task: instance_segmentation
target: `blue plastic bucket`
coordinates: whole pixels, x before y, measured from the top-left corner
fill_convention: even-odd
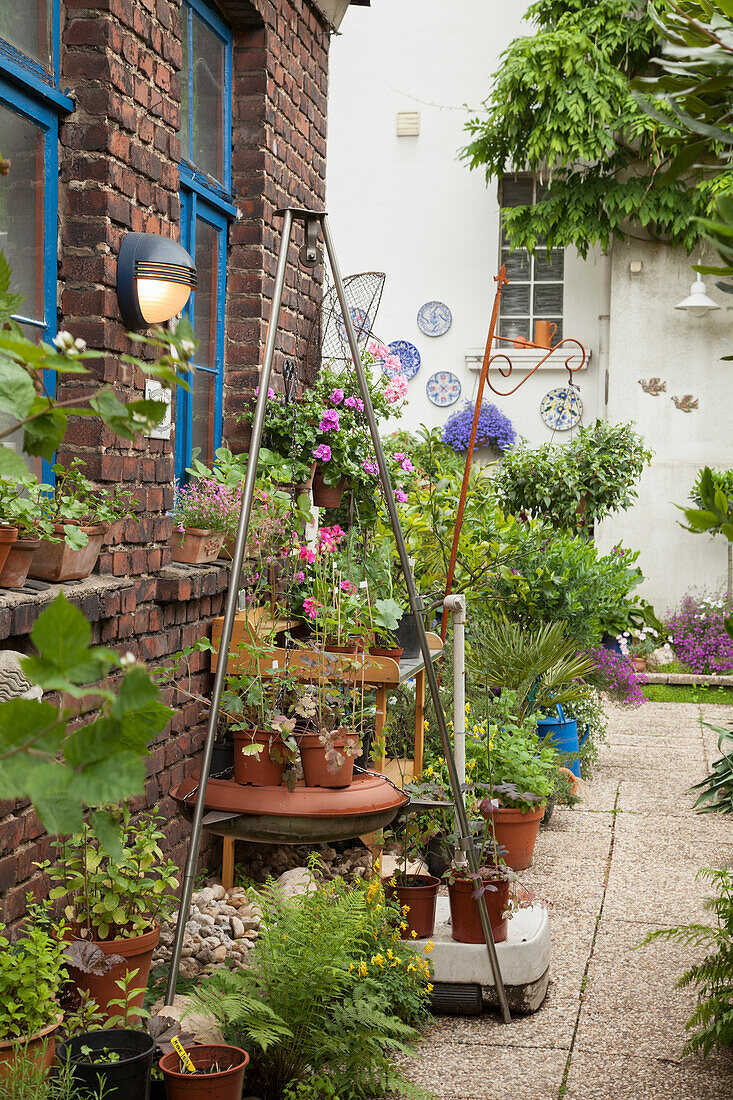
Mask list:
[[[589,725],[579,743],[577,720],[565,718],[562,706],[557,703],[555,715],[549,715],[539,719],[537,725],[537,731],[540,738],[550,737],[553,745],[560,755],[562,764],[570,769],[577,778],[581,777],[579,758],[579,750],[585,742],[589,733]]]

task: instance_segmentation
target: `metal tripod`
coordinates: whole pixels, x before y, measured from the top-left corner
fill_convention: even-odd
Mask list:
[[[200,782],[194,810],[178,920],[172,951],[171,965],[165,1001],[170,1005],[174,998],[186,922],[188,918],[200,845],[206,793],[238,598],[238,585],[247,538],[270,379],[272,370],[293,221],[304,222],[306,242],[299,254],[304,266],[313,266],[317,261],[317,240],[319,226],[322,232],[373,445],[387,508],[406,584],[449,773],[460,840],[470,871],[477,875],[478,859],[461,792],[461,787],[423,621],[425,606],[416,588],[396,506],[352,319],[326,213],[288,207],[276,214],[283,219],[282,237],[274,285],[271,311],[252,427],[250,447],[234,549],[217,665],[201,768]],[[500,970],[484,895],[479,899],[479,912],[492,972],[504,1022],[509,1024],[511,1017]]]

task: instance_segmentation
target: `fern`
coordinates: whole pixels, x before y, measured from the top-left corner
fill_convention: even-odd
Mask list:
[[[717,923],[713,926],[697,923],[670,929],[662,929],[649,934],[640,946],[655,940],[673,941],[688,946],[709,951],[703,960],[687,969],[676,982],[679,987],[692,987],[697,990],[698,1004],[685,1026],[691,1035],[684,1044],[684,1052],[699,1051],[706,1055],[715,1047],[723,1048],[733,1046],[733,868],[727,866],[720,869],[702,867],[696,878],[706,880],[718,889],[718,895],[705,898],[704,907],[714,915]]]

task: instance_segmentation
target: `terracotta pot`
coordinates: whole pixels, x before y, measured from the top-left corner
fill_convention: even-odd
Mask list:
[[[243,785],[266,786],[277,786],[281,784],[286,764],[284,760],[281,764],[271,758],[270,745],[280,739],[277,735],[268,731],[233,731],[234,745],[234,777],[236,782]],[[254,743],[263,747],[259,754],[244,754],[241,749]]]
[[[164,1075],[168,1100],[241,1100],[245,1073],[250,1056],[242,1049],[226,1045],[202,1045],[186,1048],[189,1057],[197,1068],[208,1069],[214,1065],[229,1067],[214,1073],[193,1074],[180,1072],[180,1058],[175,1051],[163,1056],[159,1064]]]
[[[174,528],[171,540],[174,562],[193,564],[204,564],[212,562],[219,556],[225,537],[225,532],[215,532],[209,529],[186,528],[183,533]]]
[[[400,929],[401,939],[411,939],[413,930],[418,938],[430,938],[434,932],[437,894],[441,879],[428,875],[409,875],[405,878],[397,878],[396,885],[392,886],[389,879],[382,879],[385,894],[389,899],[396,898],[403,911],[402,923],[407,925],[406,929]],[[404,914],[404,907],[408,907],[408,911]]]
[[[371,646],[369,649],[369,653],[374,656],[383,657],[388,657],[398,662],[401,658],[404,650],[400,647],[393,647]]]
[[[325,652],[339,654],[353,655],[357,653],[358,647],[356,643],[350,643],[341,645],[327,641],[323,647]]]
[[[109,940],[96,940],[90,941],[106,955],[119,955],[125,960],[101,976],[84,974],[72,966],[67,966],[69,976],[80,991],[86,990],[97,1003],[107,1019],[119,1012],[117,1008],[109,1008],[109,1002],[120,998],[121,993],[116,983],[131,971],[138,970],[134,980],[134,988],[140,988],[141,992],[130,1001],[132,1005],[140,1008],[143,1004],[153,953],[158,943],[160,934],[157,923],[152,930],[139,936]]]
[[[18,537],[18,528],[5,525],[0,525],[0,569],[1,571],[4,567],[12,546],[16,541]]]
[[[0,587],[13,589],[22,588],[25,584],[33,558],[40,545],[40,539],[20,539],[9,546],[9,551],[4,564],[0,570]]]
[[[64,524],[54,524],[54,533],[62,538],[57,544],[42,538],[31,563],[28,575],[33,578],[53,583],[84,579],[90,575],[97,561],[105,534],[108,528],[106,524],[99,524],[91,526],[79,525],[79,529],[88,535],[87,545],[78,551],[70,548],[63,539]]]
[[[28,1038],[24,1039],[11,1041],[7,1040],[0,1041],[0,1085],[11,1075],[14,1064],[19,1059],[30,1063],[35,1067],[48,1071],[54,1061],[56,1049],[55,1034],[63,1018],[61,1013],[55,1021]]]
[[[530,866],[541,820],[545,808],[544,803],[524,813],[517,809],[501,808],[492,814],[497,843],[504,849],[507,866],[516,871],[523,870]]]
[[[472,880],[459,879],[448,885],[451,916],[451,933],[454,940],[464,943],[485,943],[480,917],[478,901],[472,897],[475,886]],[[502,915],[508,906],[509,882],[502,878],[483,880],[495,886],[496,890],[488,890],[484,893],[492,932],[495,943],[503,942],[507,939],[508,918]]]
[[[645,672],[647,669],[647,658],[644,656],[633,656],[632,659],[634,667],[637,672]]]
[[[326,760],[326,748],[321,744],[318,734],[302,734],[299,743],[306,787],[347,788],[352,784],[355,758],[354,756],[347,757],[336,772],[329,772]],[[338,749],[346,745],[346,737],[338,739],[334,742]]]
[[[345,474],[335,485],[329,485],[324,482],[322,466],[319,464],[314,477],[312,490],[313,494],[313,502],[315,506],[325,508],[337,508],[340,504],[347,482]]]

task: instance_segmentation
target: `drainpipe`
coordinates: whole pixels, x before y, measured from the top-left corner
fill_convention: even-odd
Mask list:
[[[610,320],[611,287],[612,283],[612,251],[610,247],[603,257],[603,275],[601,292],[602,308],[603,312],[599,314],[599,345],[598,354],[599,362],[598,393],[599,397],[598,401],[599,415],[601,419],[608,420],[609,385],[610,381],[609,368]]]
[[[460,594],[452,594],[444,599],[444,608],[452,613],[453,633],[453,675],[454,697],[453,720],[454,758],[459,779],[463,785],[466,781],[465,734],[465,643],[466,597]]]

